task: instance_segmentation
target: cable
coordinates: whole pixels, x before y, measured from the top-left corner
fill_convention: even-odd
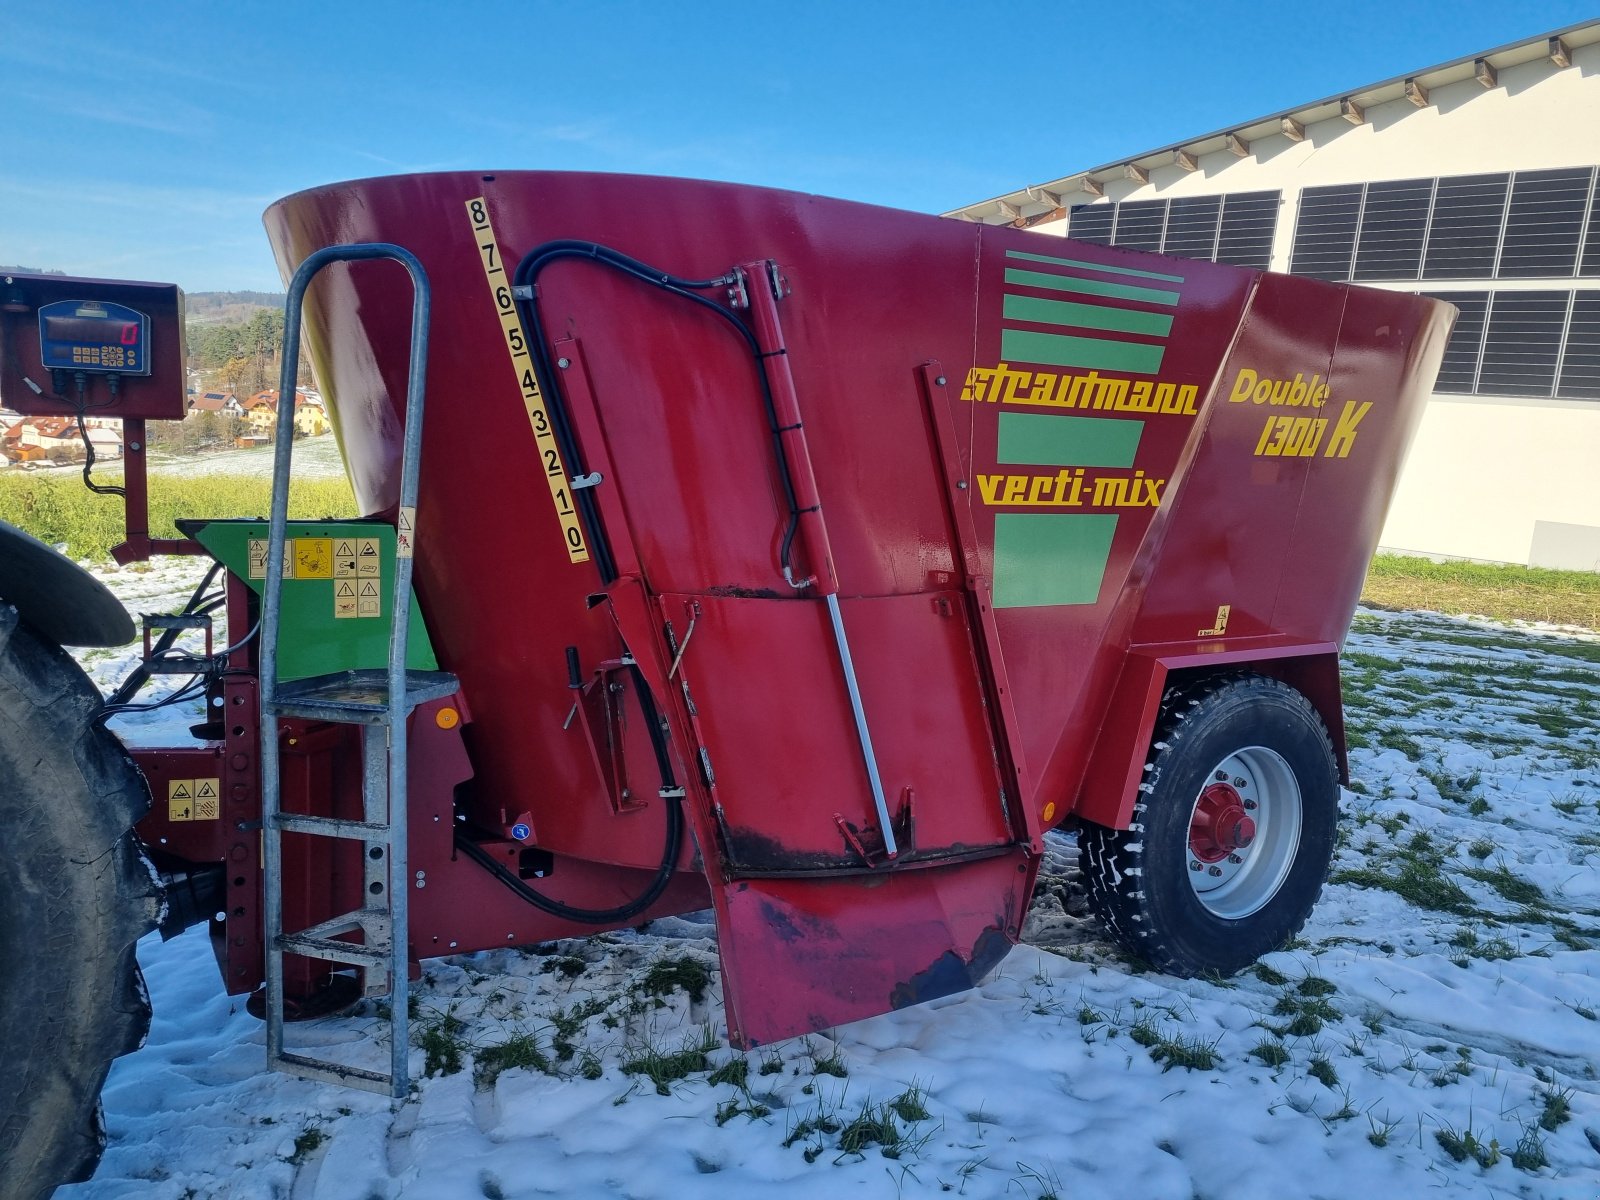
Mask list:
[[[456,847],[493,874],[495,878],[528,903],[553,916],[584,924],[606,924],[626,921],[646,911],[662,894],[670,881],[681,844],[683,818],[680,806],[675,799],[669,799],[667,813],[667,834],[661,862],[651,883],[637,898],[611,909],[584,909],[553,900],[529,887],[514,873],[459,830],[455,838]]]
[[[549,265],[563,259],[587,259],[692,302],[723,319],[747,346],[755,365],[789,517],[780,545],[780,563],[788,580],[797,588],[792,568],[792,549],[801,514],[796,497],[788,456],[761,348],[754,334],[733,311],[694,292],[738,283],[738,276],[732,272],[712,279],[694,280],[677,277],[613,249],[593,242],[566,239],[547,242],[530,250],[519,263],[513,277],[514,286],[535,288],[538,275]],[[515,302],[528,333],[536,380],[550,383],[553,422],[562,453],[576,473],[581,462],[549,356],[542,319],[535,298]],[[596,563],[604,582],[610,583],[617,574],[594,500],[585,488],[577,493],[578,506],[596,544]]]
[[[126,710],[127,703],[152,676],[146,662],[141,662],[105,702],[104,709]],[[214,562],[177,616],[201,615],[214,610],[221,600],[207,601],[207,592],[221,568],[221,563]],[[151,653],[151,660],[163,656],[170,650],[180,634],[179,630],[170,628],[163,631]]]

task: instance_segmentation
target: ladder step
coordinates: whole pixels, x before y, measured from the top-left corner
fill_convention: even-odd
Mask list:
[[[337,723],[385,725],[395,719],[389,705],[387,671],[365,668],[278,684],[271,699],[263,701],[263,707],[273,715]],[[398,702],[403,716],[422,703],[453,694],[459,689],[459,681],[451,673],[434,671],[407,671],[405,692]]]
[[[388,824],[280,813],[273,820],[279,831],[357,840],[387,842],[392,834],[392,827]]]
[[[359,930],[365,931],[369,937],[386,938],[391,927],[390,923],[391,913],[387,908],[369,907],[341,914],[307,928],[300,930],[289,936],[307,937],[315,939],[328,939]]]
[[[279,1069],[309,1080],[347,1086],[389,1095],[395,1095],[393,1077],[387,1074],[285,1052],[277,1055],[269,1055],[269,1068]]]
[[[281,936],[279,940],[279,951],[354,966],[361,966],[376,970],[387,969],[390,964],[390,955],[387,948],[366,946],[330,939],[308,937],[302,934]]]

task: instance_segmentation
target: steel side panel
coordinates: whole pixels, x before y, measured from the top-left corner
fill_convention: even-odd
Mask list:
[[[993,857],[971,862],[814,881],[741,880],[720,891],[718,910],[725,1006],[731,1043],[747,1048],[934,999],[976,985],[1016,941],[1038,861],[1016,847]]]
[[[878,824],[826,609],[819,601],[666,596],[661,609],[682,635],[686,608],[698,612],[692,637],[683,653],[680,674],[697,716],[715,786],[729,872],[863,866],[837,826],[840,816],[859,830]],[[892,815],[909,806],[913,831],[906,855],[962,853],[1012,840],[1002,804],[999,770],[960,592],[844,600],[841,605],[871,736]]]

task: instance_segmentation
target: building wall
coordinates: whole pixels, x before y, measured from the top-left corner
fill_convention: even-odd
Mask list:
[[[1129,180],[1104,183],[1107,200],[1117,201],[1281,189],[1283,193],[1273,244],[1272,269],[1288,271],[1301,188],[1372,181],[1600,165],[1600,42],[1573,48],[1571,67],[1558,68],[1546,58],[1503,69],[1491,90],[1471,78],[1432,88],[1427,108],[1399,99],[1367,108],[1359,126],[1337,116],[1306,126],[1303,142],[1278,134],[1252,139],[1247,158],[1223,150],[1204,155],[1193,172],[1174,164],[1152,168],[1148,185]],[[1600,555],[1600,400],[1437,395],[1431,400],[1400,482],[1381,541],[1385,549],[1539,565],[1539,546],[1560,545],[1560,566]],[[1370,284],[1409,291],[1600,289],[1600,278],[1431,280]],[[1038,232],[1066,234],[1067,220],[1035,225]],[[1093,200],[1080,191],[1063,197],[1067,207]]]

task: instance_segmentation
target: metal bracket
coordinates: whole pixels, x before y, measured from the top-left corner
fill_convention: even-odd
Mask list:
[[[210,615],[172,615],[142,614],[143,628],[143,667],[150,675],[191,675],[205,673],[211,666],[213,654],[212,630],[213,624]],[[192,630],[204,630],[205,650],[203,656],[168,652],[156,655],[152,645],[152,631],[177,634]]]
[[[603,481],[603,476],[598,470],[590,473],[572,476],[569,480],[570,487],[574,490],[578,490],[595,487]]]

